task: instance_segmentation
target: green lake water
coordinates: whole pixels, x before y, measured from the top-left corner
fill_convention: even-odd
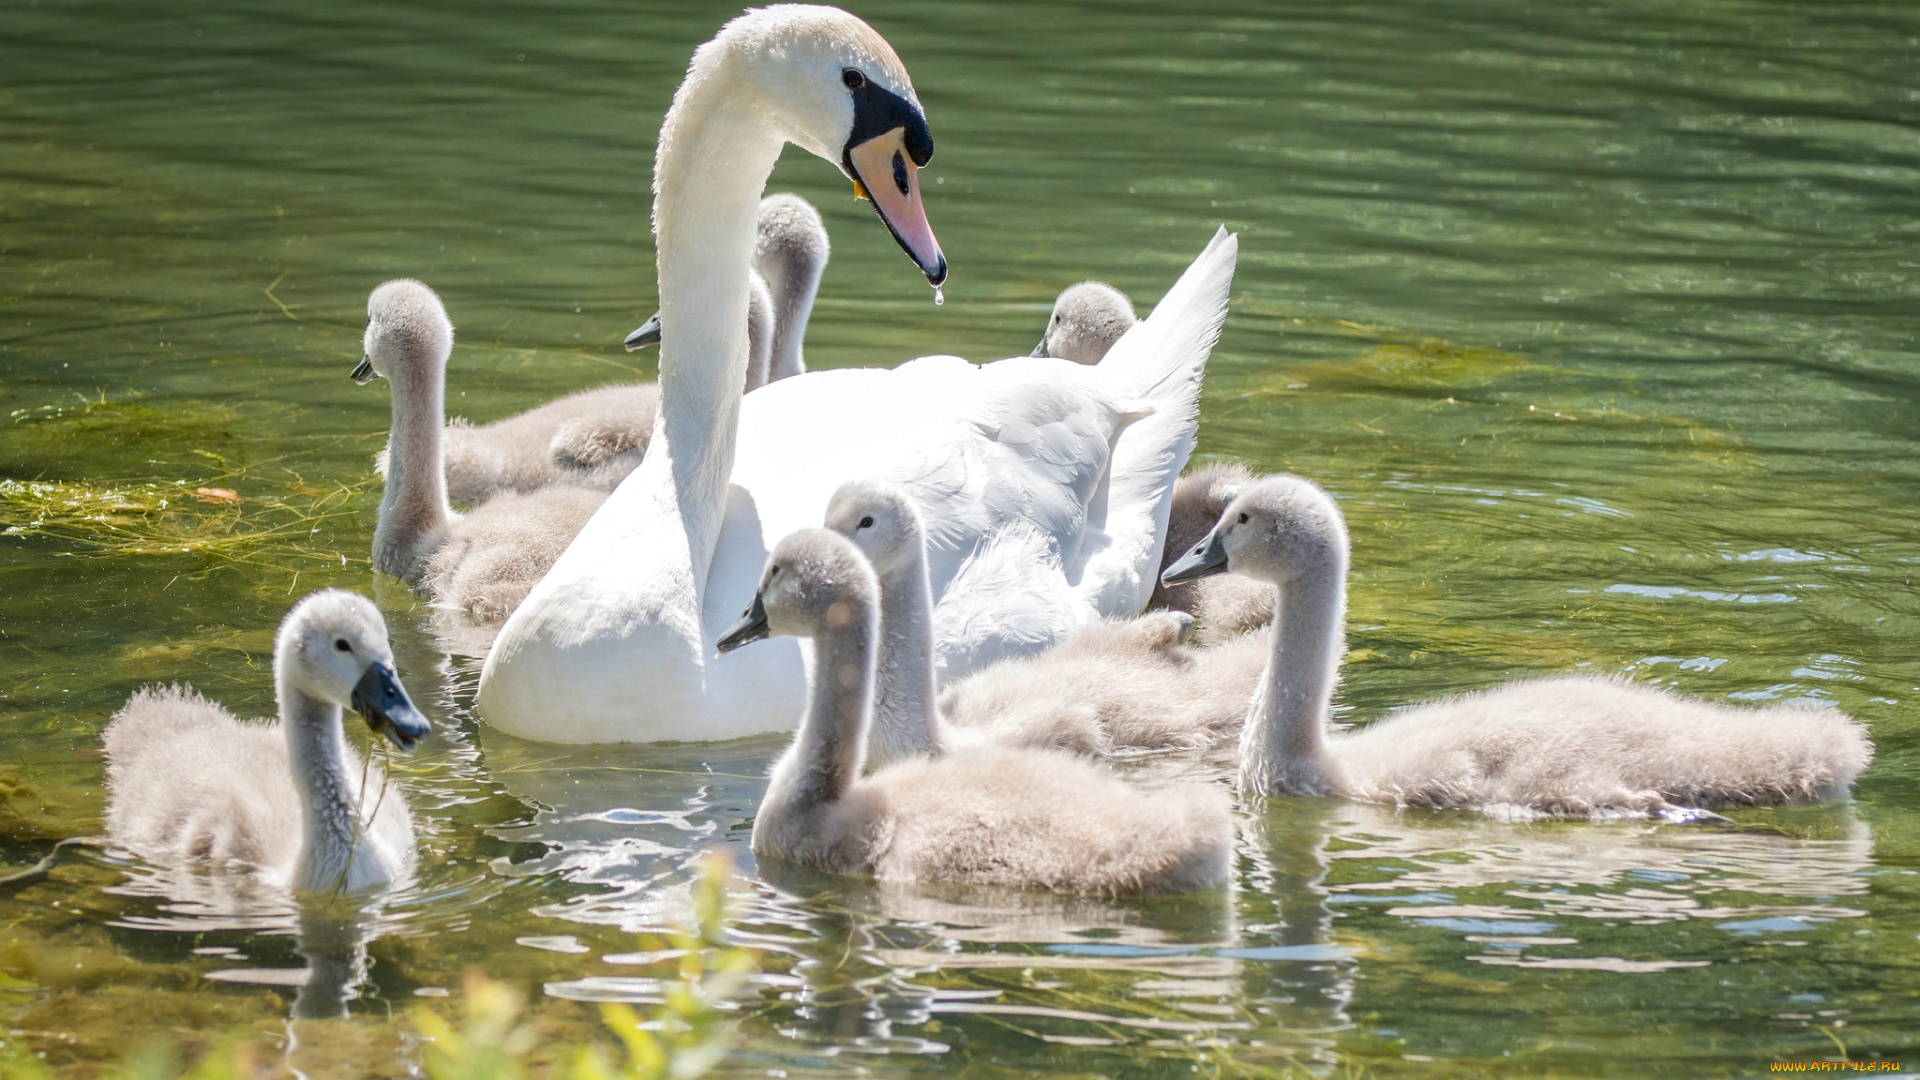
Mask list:
[[[1773,1059],[1920,1055],[1920,463],[1914,422],[1920,399],[1920,7],[1900,2],[902,3],[861,9],[909,65],[936,137],[926,207],[953,267],[943,307],[831,165],[790,150],[772,180],[821,206],[835,244],[806,348],[811,366],[886,365],[932,351],[988,359],[1029,350],[1059,287],[1100,276],[1150,305],[1222,221],[1243,235],[1231,317],[1206,379],[1198,452],[1311,475],[1341,498],[1356,540],[1342,719],[1365,723],[1408,701],[1567,668],[1614,672],[1726,701],[1831,703],[1869,724],[1879,754],[1847,805],[1737,814],[1737,825],[1519,824],[1298,799],[1244,806],[1231,890],[1154,904],[918,893],[845,880],[763,878],[745,844],[775,739],[703,746],[552,749],[501,737],[473,715],[474,661],[441,651],[428,610],[367,565],[388,394],[349,383],[370,288],[409,275],[439,289],[459,330],[448,407],[478,421],[650,366],[618,346],[655,297],[648,189],[654,133],[690,53],[732,10],[720,5],[154,4],[12,0],[0,14],[0,702],[0,875],[101,829],[100,728],[137,685],[183,679],[247,716],[271,713],[270,632],[294,597],[328,584],[373,591],[390,618],[404,676],[438,733],[395,767],[426,835],[420,884],[373,913],[323,927],[280,904],[84,845],[62,847],[50,872],[0,886],[0,1034],[67,1075],[94,1075],[143,1041],[253,1032],[308,1076],[405,1076],[419,1058],[403,1014],[478,967],[535,993],[534,1016],[555,1042],[595,1030],[594,1000],[649,999],[635,935],[676,921],[698,853],[722,845],[742,867],[733,930],[764,953],[729,1074],[1199,1075],[1296,1069],[1331,1075],[1759,1075]],[[306,965],[353,989],[347,1020],[287,1022]],[[1220,779],[1219,756],[1155,766]]]

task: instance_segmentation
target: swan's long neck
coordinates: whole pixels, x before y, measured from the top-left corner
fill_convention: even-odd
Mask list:
[[[746,375],[748,271],[753,246],[758,199],[784,142],[753,102],[733,99],[739,91],[726,56],[696,62],[663,124],[656,166],[654,218],[656,225],[661,322],[669,329],[661,343],[659,416],[643,467],[655,484],[671,490],[665,509],[678,513],[698,611],[721,525],[734,456],[742,386]]]
[[[860,773],[865,755],[865,742],[871,714],[878,630],[873,606],[849,602],[850,618],[841,626],[824,628],[814,636],[814,664],[808,712],[798,736],[797,755],[804,771],[798,801],[804,804],[832,803],[839,800]]]
[[[875,769],[908,757],[940,754],[944,746],[935,690],[930,582],[924,554],[881,579],[881,646],[877,666],[873,724],[867,742],[867,767]]]
[[[773,335],[770,359],[770,377],[776,380],[804,373],[803,341],[825,265],[813,254],[779,246],[760,265],[760,272],[767,281],[773,297]]]
[[[445,356],[397,367],[392,373],[392,417],[387,478],[379,510],[375,538],[376,569],[416,583],[424,569],[424,558],[453,516],[448,502],[442,455],[444,412]]]
[[[1242,735],[1240,781],[1242,788],[1262,795],[1340,795],[1345,781],[1328,752],[1325,728],[1343,647],[1344,609],[1344,566],[1333,572],[1304,576],[1280,588],[1271,653],[1263,677],[1262,691],[1256,698]]]
[[[345,884],[359,839],[358,819],[361,777],[347,774],[341,707],[312,697],[284,680],[280,680],[281,720],[288,740],[289,763],[302,807],[304,841],[292,884],[302,890],[331,890]]]

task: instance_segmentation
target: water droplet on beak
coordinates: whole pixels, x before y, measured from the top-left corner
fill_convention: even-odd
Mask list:
[[[941,286],[934,286],[934,301],[937,307],[944,304],[944,295]]]

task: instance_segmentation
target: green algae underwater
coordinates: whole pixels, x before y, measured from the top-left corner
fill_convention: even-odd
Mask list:
[[[48,864],[0,886],[0,1041],[58,1077],[111,1075],[130,1054],[164,1044],[188,1059],[239,1040],[269,1074],[406,1077],[424,1068],[416,1008],[458,1017],[473,969],[525,994],[534,1068],[608,1035],[599,1006],[662,1000],[662,935],[688,918],[702,852],[722,847],[738,862],[727,940],[759,953],[759,971],[727,1003],[738,1029],[719,1075],[1740,1076],[1812,1057],[1906,1061],[1920,1051],[1920,589],[1920,455],[1916,455],[1920,12],[1904,3],[1112,3],[894,3],[861,10],[913,70],[939,149],[924,179],[928,212],[954,268],[942,307],[832,167],[792,150],[771,182],[820,206],[835,243],[807,344],[812,366],[887,365],[930,351],[987,359],[1029,351],[1061,286],[1099,276],[1150,305],[1222,221],[1243,234],[1232,311],[1203,393],[1199,454],[1306,473],[1339,496],[1356,535],[1342,721],[1366,723],[1409,701],[1570,668],[1621,673],[1721,700],[1831,703],[1869,724],[1879,753],[1848,804],[1737,814],[1734,824],[1512,823],[1302,799],[1244,805],[1233,886],[1214,895],[1136,902],[903,889],[755,866],[745,843],[776,738],[708,745],[556,749],[502,737],[472,713],[477,662],[438,639],[427,607],[368,567],[386,392],[351,385],[367,291],[390,276],[418,276],[442,292],[458,330],[448,409],[484,421],[580,386],[653,373],[618,340],[653,309],[648,187],[654,133],[689,55],[733,10],[721,5],[199,5],[23,0],[0,17],[0,877]],[[100,728],[137,685],[185,680],[244,715],[271,714],[271,631],[295,597],[327,585],[373,593],[392,625],[402,673],[437,735],[392,765],[422,827],[421,881],[371,909],[313,911],[77,841],[101,831]],[[1220,752],[1145,765],[1157,775],[1224,776]],[[301,997],[331,996],[345,1016],[304,1015]]]

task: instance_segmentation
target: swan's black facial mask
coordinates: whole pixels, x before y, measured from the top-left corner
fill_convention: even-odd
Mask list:
[[[894,238],[922,270],[931,285],[939,286],[947,277],[947,264],[926,219],[916,173],[930,161],[934,145],[923,113],[908,100],[866,79],[859,88],[849,90],[854,106],[853,125],[843,149],[842,169],[856,183],[856,192],[868,198]]]
[[[725,653],[754,642],[772,637],[769,620],[761,593],[756,592],[748,609],[739,620],[722,635],[716,644],[718,652]]]
[[[374,732],[384,735],[402,750],[410,750],[430,733],[430,724],[412,703],[392,668],[383,663],[375,662],[368,667],[353,689],[350,700],[353,709],[363,717]]]
[[[1162,584],[1172,586],[1227,572],[1228,568],[1228,555],[1218,529],[1216,529],[1191,550],[1169,566],[1162,575]]]

